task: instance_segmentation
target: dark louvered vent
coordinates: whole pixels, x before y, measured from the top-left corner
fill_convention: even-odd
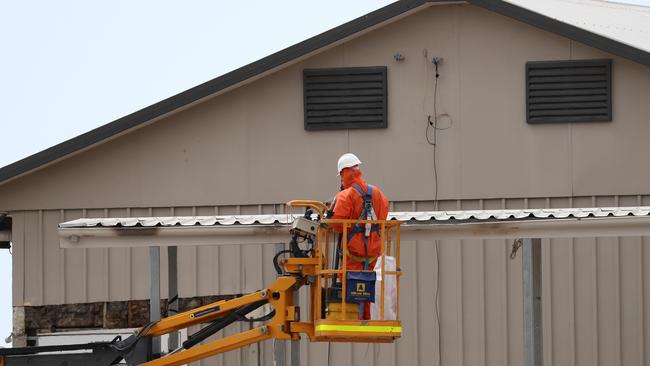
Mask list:
[[[611,74],[611,60],[580,60],[571,61],[528,62],[526,66],[527,118],[528,123],[569,122],[612,121]]]
[[[304,94],[305,130],[312,130],[356,128],[387,128],[387,96],[386,67],[356,67],[354,68],[319,69],[307,69],[303,71]]]

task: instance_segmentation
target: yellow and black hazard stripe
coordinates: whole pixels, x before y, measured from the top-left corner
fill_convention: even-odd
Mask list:
[[[354,325],[332,324],[320,324],[315,327],[316,332],[350,332],[373,333],[381,333],[399,335],[401,334],[401,326],[387,326],[365,325]]]

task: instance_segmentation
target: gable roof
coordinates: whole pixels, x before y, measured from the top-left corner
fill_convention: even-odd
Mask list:
[[[401,0],[263,58],[140,110],[6,166],[0,169],[0,185],[21,176],[119,136],[136,128],[142,127],[171,113],[188,107],[218,93],[227,91],[255,78],[261,77],[276,70],[284,65],[294,63],[319,51],[336,45],[373,28],[436,3],[467,3],[481,7],[616,55],[650,67],[650,39],[641,37],[641,41],[623,41],[627,33],[599,31],[592,26],[582,26],[579,21],[580,17],[572,18],[556,14],[544,15],[542,11],[552,12],[547,7],[531,5],[537,1],[525,0],[509,0],[510,2],[491,0],[448,1],[440,0]],[[602,1],[584,0],[572,3],[606,3]],[[612,16],[605,14],[597,18],[601,21]],[[624,22],[628,19],[623,16],[620,21]],[[645,11],[647,8],[635,7]],[[640,19],[645,19],[643,13]],[[628,8],[632,6],[620,5]],[[648,25],[644,31],[648,32]]]

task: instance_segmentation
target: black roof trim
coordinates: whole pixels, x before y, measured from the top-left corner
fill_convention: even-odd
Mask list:
[[[0,183],[26,173],[138,126],[232,86],[336,42],[361,31],[428,3],[445,1],[441,0],[402,0],[384,7],[254,62],[147,107],[83,134],[61,143],[4,167],[0,168]],[[650,67],[650,53],[576,27],[514,5],[497,0],[468,0],[467,2],[583,43],[637,62]]]

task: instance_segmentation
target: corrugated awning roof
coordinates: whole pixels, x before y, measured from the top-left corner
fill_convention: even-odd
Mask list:
[[[573,208],[539,209],[487,210],[403,212],[391,212],[389,218],[403,222],[401,237],[403,241],[470,238],[481,239],[514,238],[559,238],[633,236],[650,236],[650,206],[638,207]],[[100,218],[85,218],[61,223],[58,229],[61,247],[66,248],[128,247],[151,246],[186,246],[283,243],[289,240],[288,224],[298,215],[277,214],[267,215],[202,216],[180,217]]]
[[[638,217],[650,217],[650,205],[641,207],[618,207],[584,208],[484,210],[440,211],[390,212],[388,219],[393,220],[398,220],[407,224],[458,224],[474,222],[491,222],[544,219],[568,219],[619,217],[631,216]],[[119,218],[83,218],[59,224],[59,228],[122,227],[163,227],[186,226],[219,226],[242,225],[286,225],[293,221],[300,214],[267,214],[264,215],[195,216],[155,217]]]

